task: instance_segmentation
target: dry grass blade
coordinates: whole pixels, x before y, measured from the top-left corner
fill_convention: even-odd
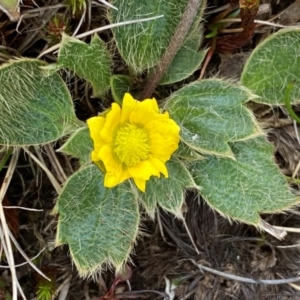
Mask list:
[[[18,279],[17,278],[15,267],[14,259],[11,242],[9,236],[9,229],[6,220],[3,207],[2,205],[2,201],[6,193],[8,187],[12,178],[12,176],[16,167],[20,151],[21,150],[16,150],[12,155],[3,183],[1,187],[0,194],[0,218],[2,227],[3,235],[3,239],[1,239],[1,243],[4,249],[6,248],[5,254],[10,268],[12,279],[12,299],[17,300]]]
[[[271,225],[265,221],[264,220],[260,220],[260,222],[259,226],[265,231],[272,235],[276,238],[280,240],[282,240],[287,234],[288,229],[284,227],[280,227]]]
[[[35,271],[48,280],[51,281],[51,279],[49,278],[44,274],[34,265],[30,259],[22,249],[19,245],[14,237],[9,230],[9,235],[14,244],[20,253],[28,263]]]
[[[300,228],[288,227],[276,226],[272,226],[275,228],[281,230],[285,230],[283,231],[289,232],[300,233]]]
[[[292,278],[285,279],[271,280],[255,280],[250,278],[244,277],[239,276],[227,273],[210,268],[197,263],[195,260],[191,259],[188,259],[201,270],[204,270],[223,277],[237,281],[248,283],[257,284],[273,285],[286,284],[300,281],[300,276]]]
[[[158,16],[147,18],[136,20],[120,22],[121,23],[112,24],[104,26],[85,32],[74,37],[78,39],[83,38],[90,35],[101,32],[102,31],[125,25],[127,25],[144,22],[153,20],[164,17],[162,16],[164,15],[160,15]],[[37,58],[40,58],[46,54],[47,54],[56,50],[60,48],[61,43],[60,43],[51,47],[45,51],[40,54]]]
[[[64,281],[58,288],[55,292],[53,296],[52,295],[52,299],[56,299],[54,298],[59,294],[58,300],[63,300],[67,299],[68,293],[70,287],[72,276],[73,275],[69,275]]]
[[[18,206],[3,206],[3,208],[8,209],[20,209],[30,211],[32,211],[41,212],[45,210],[41,209],[37,209],[29,208]]]
[[[32,261],[39,257],[41,254],[46,248],[43,248],[38,254],[28,260]],[[22,263],[14,266],[17,267],[15,268],[23,266],[29,263],[27,262],[29,261],[26,261]],[[8,266],[1,266],[0,264],[0,268],[2,269],[6,269],[10,267]]]
[[[41,162],[38,158],[27,149],[24,146],[23,149],[38,165],[44,170],[50,181],[55,189],[57,193],[60,193],[61,189],[61,187],[59,183],[51,172],[46,166],[45,164]]]
[[[72,35],[72,37],[76,36],[76,35],[81,27],[84,21],[87,9],[86,5],[85,7],[84,5],[84,9],[79,22],[77,26]]]
[[[201,254],[200,253],[193,238],[191,233],[186,222],[184,218],[183,217],[183,221],[182,219],[185,228],[186,230],[190,240],[197,254]]]
[[[290,286],[299,291],[300,291],[300,286],[292,283],[289,283]],[[278,276],[282,278],[284,278],[281,274],[277,273]]]
[[[61,183],[64,183],[67,179],[67,177],[63,169],[56,156],[53,148],[52,145],[48,144],[44,146],[47,153],[51,163],[57,175],[57,177]]]
[[[100,2],[109,7],[113,9],[117,10],[119,9],[108,2],[104,0],[97,0]]]
[[[9,259],[10,255],[7,248],[6,243],[1,225],[0,228],[0,240],[6,257],[8,262],[10,271],[11,271],[12,281],[12,289],[13,295],[12,293],[13,298],[11,299],[17,299],[17,292],[15,292],[14,291],[14,285],[16,289],[16,291],[19,290],[20,294],[21,294],[22,298],[26,300],[26,298],[17,278],[16,275],[13,275],[12,268],[12,266],[15,273],[16,269],[16,265],[11,266],[10,263]]]

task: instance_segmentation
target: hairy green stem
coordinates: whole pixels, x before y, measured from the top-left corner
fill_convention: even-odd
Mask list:
[[[290,101],[290,94],[293,87],[294,87],[295,81],[293,81],[288,85],[286,89],[285,94],[284,100],[286,108],[291,118],[295,120],[296,122],[300,124],[300,117],[297,116],[297,115],[292,108]]]
[[[152,76],[148,79],[146,84],[141,94],[140,99],[150,98],[157,86],[170,65],[176,54],[182,45],[187,34],[195,18],[199,8],[202,0],[189,0],[185,11],[180,22],[179,23],[171,40],[169,45],[157,66],[156,66]]]

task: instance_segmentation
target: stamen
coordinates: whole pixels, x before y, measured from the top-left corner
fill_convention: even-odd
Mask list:
[[[114,151],[117,156],[120,160],[122,162],[129,166],[133,166],[139,162],[148,158],[150,148],[148,136],[147,131],[133,124],[127,123],[118,129],[114,143]]]

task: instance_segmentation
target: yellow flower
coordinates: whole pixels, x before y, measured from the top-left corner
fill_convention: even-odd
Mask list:
[[[147,99],[141,102],[134,99],[129,93],[124,94],[122,109],[117,103],[113,103],[111,109],[99,116],[88,119],[87,122],[94,145],[94,149],[91,154],[91,159],[101,168],[105,170],[104,187],[113,187],[121,183],[125,180],[132,178],[139,189],[145,192],[146,182],[152,176],[160,177],[160,172],[168,178],[168,171],[165,164],[170,158],[173,152],[178,148],[178,144],[180,139],[179,134],[180,129],[174,120],[170,119],[168,112],[160,113],[158,105],[155,99]]]

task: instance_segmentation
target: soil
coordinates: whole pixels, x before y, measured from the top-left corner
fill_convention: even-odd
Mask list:
[[[178,286],[175,290],[175,299],[216,300],[230,299],[247,300],[289,300],[300,299],[300,287],[297,283],[270,285],[244,282],[237,278],[233,279],[205,271],[196,265],[199,264],[229,274],[255,280],[288,278],[297,277],[300,269],[300,233],[289,233],[285,239],[280,241],[265,233],[257,231],[254,227],[238,223],[231,223],[214,211],[192,190],[186,193],[185,224],[164,211],[158,210],[154,221],[143,215],[142,235],[135,246],[131,266],[133,273],[130,280],[131,292],[127,284],[122,284],[118,287],[116,297],[120,299],[167,299],[166,286],[170,280],[177,280]],[[6,216],[9,226],[21,247],[29,257],[34,257],[40,250],[44,252],[33,261],[38,267],[55,282],[53,298],[64,299],[98,299],[105,294],[114,278],[114,271],[106,270],[94,278],[81,279],[70,259],[67,247],[53,248],[56,226],[56,218],[51,212],[55,203],[56,193],[44,172],[25,154],[25,153],[21,153],[13,179],[4,202],[5,206],[20,206],[33,208],[41,211],[6,209]],[[19,23],[9,20],[5,13],[0,13],[0,64],[16,56],[36,57],[47,47],[58,42],[62,31],[72,34],[80,22],[83,13],[72,16],[70,10],[64,6],[54,6],[60,2],[37,0],[24,0],[20,6],[22,18]],[[293,122],[281,107],[270,108],[249,103],[259,121],[268,133],[268,138],[275,146],[274,156],[283,173],[291,177],[300,162],[300,149]],[[228,53],[215,53],[205,73],[205,77],[215,76],[237,80],[247,57],[256,46],[276,29],[266,25],[256,28],[251,38],[245,45]],[[112,99],[96,99],[90,97],[90,92],[86,93],[85,83],[65,72],[63,76],[72,92],[78,118],[84,120],[108,104]],[[262,0],[261,5],[266,5],[267,10],[263,15],[258,15],[257,19],[268,20],[275,16],[275,24],[293,25],[300,20],[300,1]],[[43,279],[28,265],[17,267],[17,275],[27,299],[35,299],[37,284]],[[107,24],[105,5],[89,3],[90,15],[86,14],[85,19],[79,29],[79,33]],[[300,227],[300,211],[296,208],[283,214],[262,216],[269,224],[295,228]],[[0,299],[8,299],[5,293],[11,293],[11,278],[8,269],[0,269]],[[57,153],[58,159],[68,176],[78,168],[78,161]],[[49,152],[43,148],[32,148],[32,151],[39,151],[50,170],[54,171],[48,158]],[[209,1],[208,9],[219,8],[229,1]],[[22,255],[15,248],[14,257],[16,265],[25,261]],[[112,36],[108,30],[100,35],[103,40],[111,42]],[[181,86],[185,82],[165,87],[164,94]],[[56,54],[47,54],[44,59],[50,63],[56,60]],[[120,71],[125,67],[120,58],[120,63],[114,67]],[[191,81],[199,76],[200,70],[190,78]],[[53,149],[58,149],[62,140],[53,145]],[[294,185],[292,190],[299,195],[298,186]],[[6,167],[0,174],[0,181],[5,174]],[[3,255],[1,265],[8,265]],[[55,15],[59,21],[56,25],[52,19]],[[211,16],[207,13],[206,20],[208,25]],[[295,111],[300,113],[300,107],[294,107]],[[233,28],[240,25],[234,23]],[[4,54],[1,49],[7,49]],[[192,245],[191,238],[196,243]],[[190,237],[186,229],[190,230]]]

